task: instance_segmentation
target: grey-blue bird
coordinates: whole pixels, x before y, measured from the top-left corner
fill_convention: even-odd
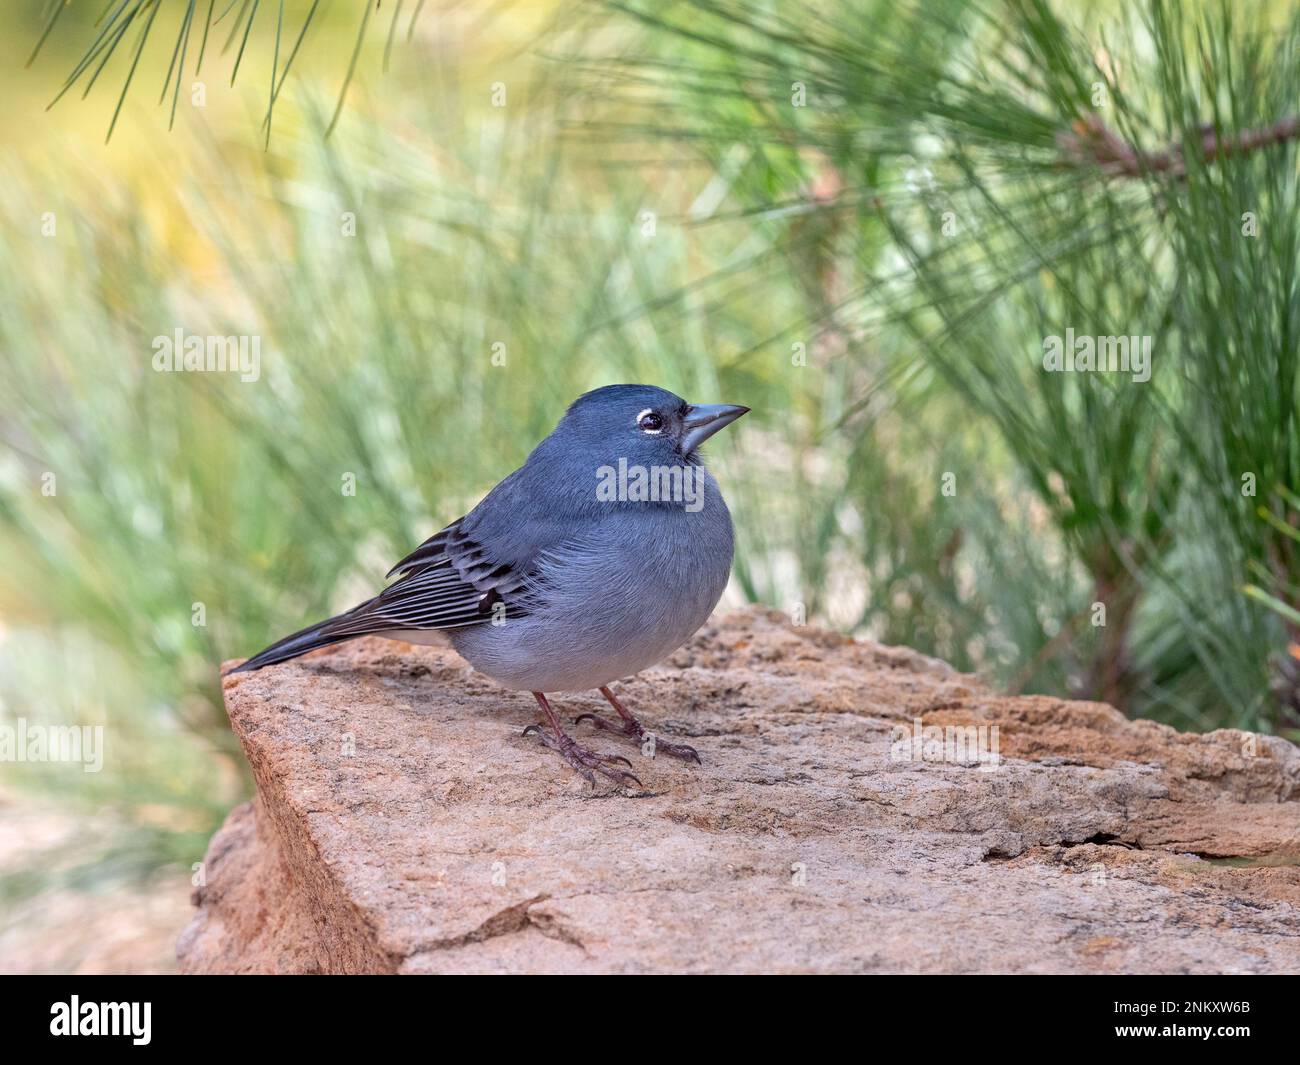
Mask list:
[[[640,781],[616,764],[632,765],[626,758],[603,756],[578,745],[563,729],[544,693],[598,688],[620,716],[620,725],[589,714],[577,718],[644,743],[648,733],[607,687],[655,663],[683,644],[708,618],[727,584],[733,553],[732,522],[719,488],[699,457],[700,444],[750,409],[731,405],[692,405],[665,389],[642,385],[612,385],[582,395],[520,468],[501,481],[473,510],[423,543],[389,572],[399,578],[373,598],[351,610],[282,639],[233,670],[255,670],[348,639],[371,634],[412,642],[431,642],[429,631],[446,629],[456,650],[475,668],[509,689],[532,691],[549,725],[526,728],[592,783],[597,772],[617,782]],[[694,748],[655,739],[653,752],[700,760]]]

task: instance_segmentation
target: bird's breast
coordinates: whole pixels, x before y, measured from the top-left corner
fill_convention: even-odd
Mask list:
[[[509,687],[543,691],[581,690],[599,686],[649,667],[675,650],[703,624],[721,597],[729,577],[733,548],[731,520],[715,484],[710,477],[703,506],[696,511],[658,506],[620,508],[538,557],[533,602],[526,616],[511,620],[508,609],[497,622],[451,631],[457,649],[476,668]]]

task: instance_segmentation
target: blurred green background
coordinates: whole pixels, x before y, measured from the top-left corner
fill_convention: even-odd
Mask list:
[[[1299,29],[1294,5],[816,0],[811,3],[346,3],[150,0],[60,4],[29,0],[4,11],[0,175],[0,696],[4,721],[104,724],[108,748],[102,774],[66,765],[0,765],[0,960],[7,971],[165,968],[186,907],[190,870],[222,816],[250,787],[221,709],[217,665],[372,593],[391,561],[463,511],[520,462],[580,391],[621,380],[654,382],[697,400],[747,403],[755,413],[711,448],[739,533],[731,603],[753,601],[939,656],[1008,689],[1097,699],[1189,729],[1239,727],[1296,736],[1300,721],[1300,433],[1297,428],[1300,227],[1293,117],[1300,105]],[[1043,372],[1044,337],[1074,332],[1152,336],[1152,376]],[[260,337],[260,377],[153,371],[154,337],[185,334]]]

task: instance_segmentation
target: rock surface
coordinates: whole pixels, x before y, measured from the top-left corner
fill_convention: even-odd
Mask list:
[[[368,639],[224,681],[228,714],[255,773],[257,798],[233,811],[210,845],[196,916],[178,945],[185,972],[1300,972],[1300,750],[1283,740],[1228,730],[1197,736],[1124,716],[1106,705],[993,694],[973,678],[909,650],[850,640],[812,626],[790,628],[781,615],[753,610],[715,619],[667,663],[617,687],[626,705],[665,736],[700,748],[703,767],[644,757],[626,740],[582,725],[570,731],[592,749],[630,756],[644,791],[594,790],[522,728],[539,717],[533,700],[475,675],[451,650]],[[996,766],[967,751],[904,742],[918,718],[925,728],[985,725]],[[562,720],[608,709],[595,693],[553,699]]]

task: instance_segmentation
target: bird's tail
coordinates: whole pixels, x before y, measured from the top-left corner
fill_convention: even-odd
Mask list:
[[[255,670],[297,657],[311,651],[350,639],[353,635],[343,635],[329,632],[329,626],[338,618],[332,618],[303,629],[274,643],[228,672],[233,673]]]

